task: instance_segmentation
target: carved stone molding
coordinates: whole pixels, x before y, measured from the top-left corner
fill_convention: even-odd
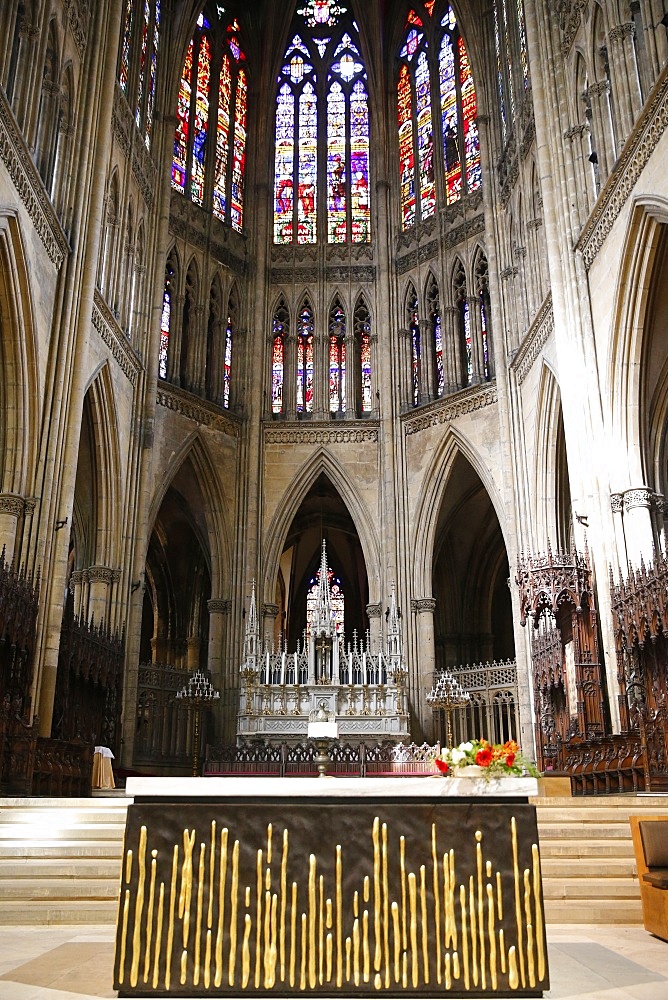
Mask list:
[[[518,383],[522,384],[545,344],[554,330],[554,319],[551,295],[548,295],[542,305],[513,360],[510,367],[515,371]]]
[[[106,303],[97,290],[95,290],[92,314],[92,325],[98,332],[121,369],[132,385],[136,383],[137,377],[143,366],[141,361],[132,348]]]
[[[324,273],[325,280],[332,283],[347,283],[348,281],[366,283],[374,283],[377,271],[373,265],[348,264],[326,265]],[[315,283],[318,279],[319,271],[318,266],[298,266],[290,268],[272,267],[270,279],[273,284]]]
[[[662,512],[664,508],[664,499],[662,495],[656,493],[651,489],[647,487],[629,489],[618,495],[621,499],[624,513],[636,508],[642,508]]]
[[[590,85],[585,92],[588,97],[599,97],[610,93],[611,88],[610,83],[606,78]]]
[[[265,445],[274,444],[290,444],[329,445],[341,443],[376,443],[378,439],[378,423],[371,424],[367,422],[361,425],[357,423],[345,426],[310,422],[306,424],[298,423],[284,423],[280,426],[264,426],[264,441]]]
[[[585,269],[589,269],[631,193],[639,177],[668,125],[668,65],[663,70],[651,95],[601,193],[591,216],[584,228],[575,248],[582,253]]]
[[[0,514],[8,514],[18,519],[24,516],[26,506],[24,498],[17,494],[5,493],[0,495]]]
[[[207,608],[210,614],[227,614],[231,613],[232,603],[230,599],[211,599],[207,601]]]
[[[460,391],[451,396],[440,399],[420,409],[418,414],[411,413],[402,415],[401,419],[404,426],[406,436],[414,434],[431,427],[451,422],[459,417],[486,407],[497,402],[497,389],[496,382],[492,381]]]
[[[563,132],[563,138],[568,139],[581,138],[590,131],[589,123],[583,123],[572,126]]]
[[[202,250],[240,277],[246,275],[248,268],[246,238],[221,222],[212,213],[193,203],[178,192],[171,191],[169,231],[175,237]]]
[[[583,11],[589,0],[551,0],[551,5],[557,15],[562,33],[561,52],[565,56],[569,53],[580,25]]]
[[[611,510],[613,513],[622,513],[623,509],[623,493],[612,493],[611,496]]]
[[[199,424],[219,430],[231,437],[238,438],[241,422],[239,418],[208,401],[195,396],[160,379],[158,386],[156,404],[178,413]]]
[[[0,87],[0,157],[4,163],[21,200],[51,261],[59,268],[70,248],[64,231],[56,214],[5,96],[4,92]]]
[[[262,608],[262,617],[271,617],[275,619],[277,617],[279,610],[279,606],[275,604],[269,603],[263,603]]]
[[[369,619],[381,618],[382,614],[382,604],[368,604],[366,607],[366,613]]]
[[[507,280],[517,276],[519,272],[517,266],[508,266],[500,272],[500,276],[502,280]]]
[[[411,609],[415,614],[430,613],[434,613],[436,606],[436,601],[434,598],[426,597],[418,598],[411,599]]]
[[[82,56],[86,46],[90,14],[89,6],[87,0],[63,0],[63,4],[67,13],[68,19],[79,55]]]

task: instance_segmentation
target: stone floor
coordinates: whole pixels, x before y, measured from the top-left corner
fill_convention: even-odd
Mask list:
[[[552,988],[543,995],[551,1000],[668,1000],[668,944],[647,934],[641,927],[574,925],[555,925],[548,928],[549,964]],[[111,987],[114,942],[114,928],[107,926],[83,928],[79,926],[16,927],[0,927],[0,1000],[99,1000],[118,996]]]

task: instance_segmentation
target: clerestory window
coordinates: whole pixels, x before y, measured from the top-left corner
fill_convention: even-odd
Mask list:
[[[274,243],[279,244],[313,244],[321,240],[331,243],[368,243],[371,238],[369,176],[369,104],[366,72],[360,51],[357,27],[344,6],[325,0],[309,0],[299,10],[291,28],[290,39],[278,77],[275,120]]]
[[[481,186],[481,171],[476,92],[467,49],[451,5],[438,4],[434,1],[415,5],[407,16],[404,40],[399,56],[397,91],[397,117],[399,148],[401,223],[404,230],[434,215],[438,201],[450,205]]]
[[[137,127],[142,135],[146,148],[150,150],[154,113],[161,20],[161,0],[145,0],[139,5],[133,0],[126,0],[118,77],[119,83],[133,111]]]
[[[207,5],[199,17],[185,56],[177,103],[177,117],[172,165],[172,187],[194,203],[210,211],[223,222],[242,233],[244,220],[244,187],[248,82],[246,59],[240,40],[240,26],[235,19],[229,20],[220,4]]]

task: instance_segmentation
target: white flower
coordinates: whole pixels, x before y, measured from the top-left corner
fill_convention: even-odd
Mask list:
[[[470,742],[464,742],[460,744],[458,750],[465,752],[470,752],[473,748],[473,744]]]
[[[458,748],[453,748],[450,755],[453,765],[456,765],[466,758],[466,753],[462,749]]]

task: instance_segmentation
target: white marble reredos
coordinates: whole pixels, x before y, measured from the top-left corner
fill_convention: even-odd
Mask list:
[[[337,777],[314,778],[306,777],[259,777],[233,776],[191,777],[128,777],[125,792],[136,800],[144,798],[209,798],[220,799],[233,798],[264,799],[274,797],[290,799],[319,797],[338,798],[423,798],[482,797],[525,798],[538,795],[537,779],[531,778],[503,778],[487,780],[483,778],[457,778],[432,775],[424,777],[371,778]]]

